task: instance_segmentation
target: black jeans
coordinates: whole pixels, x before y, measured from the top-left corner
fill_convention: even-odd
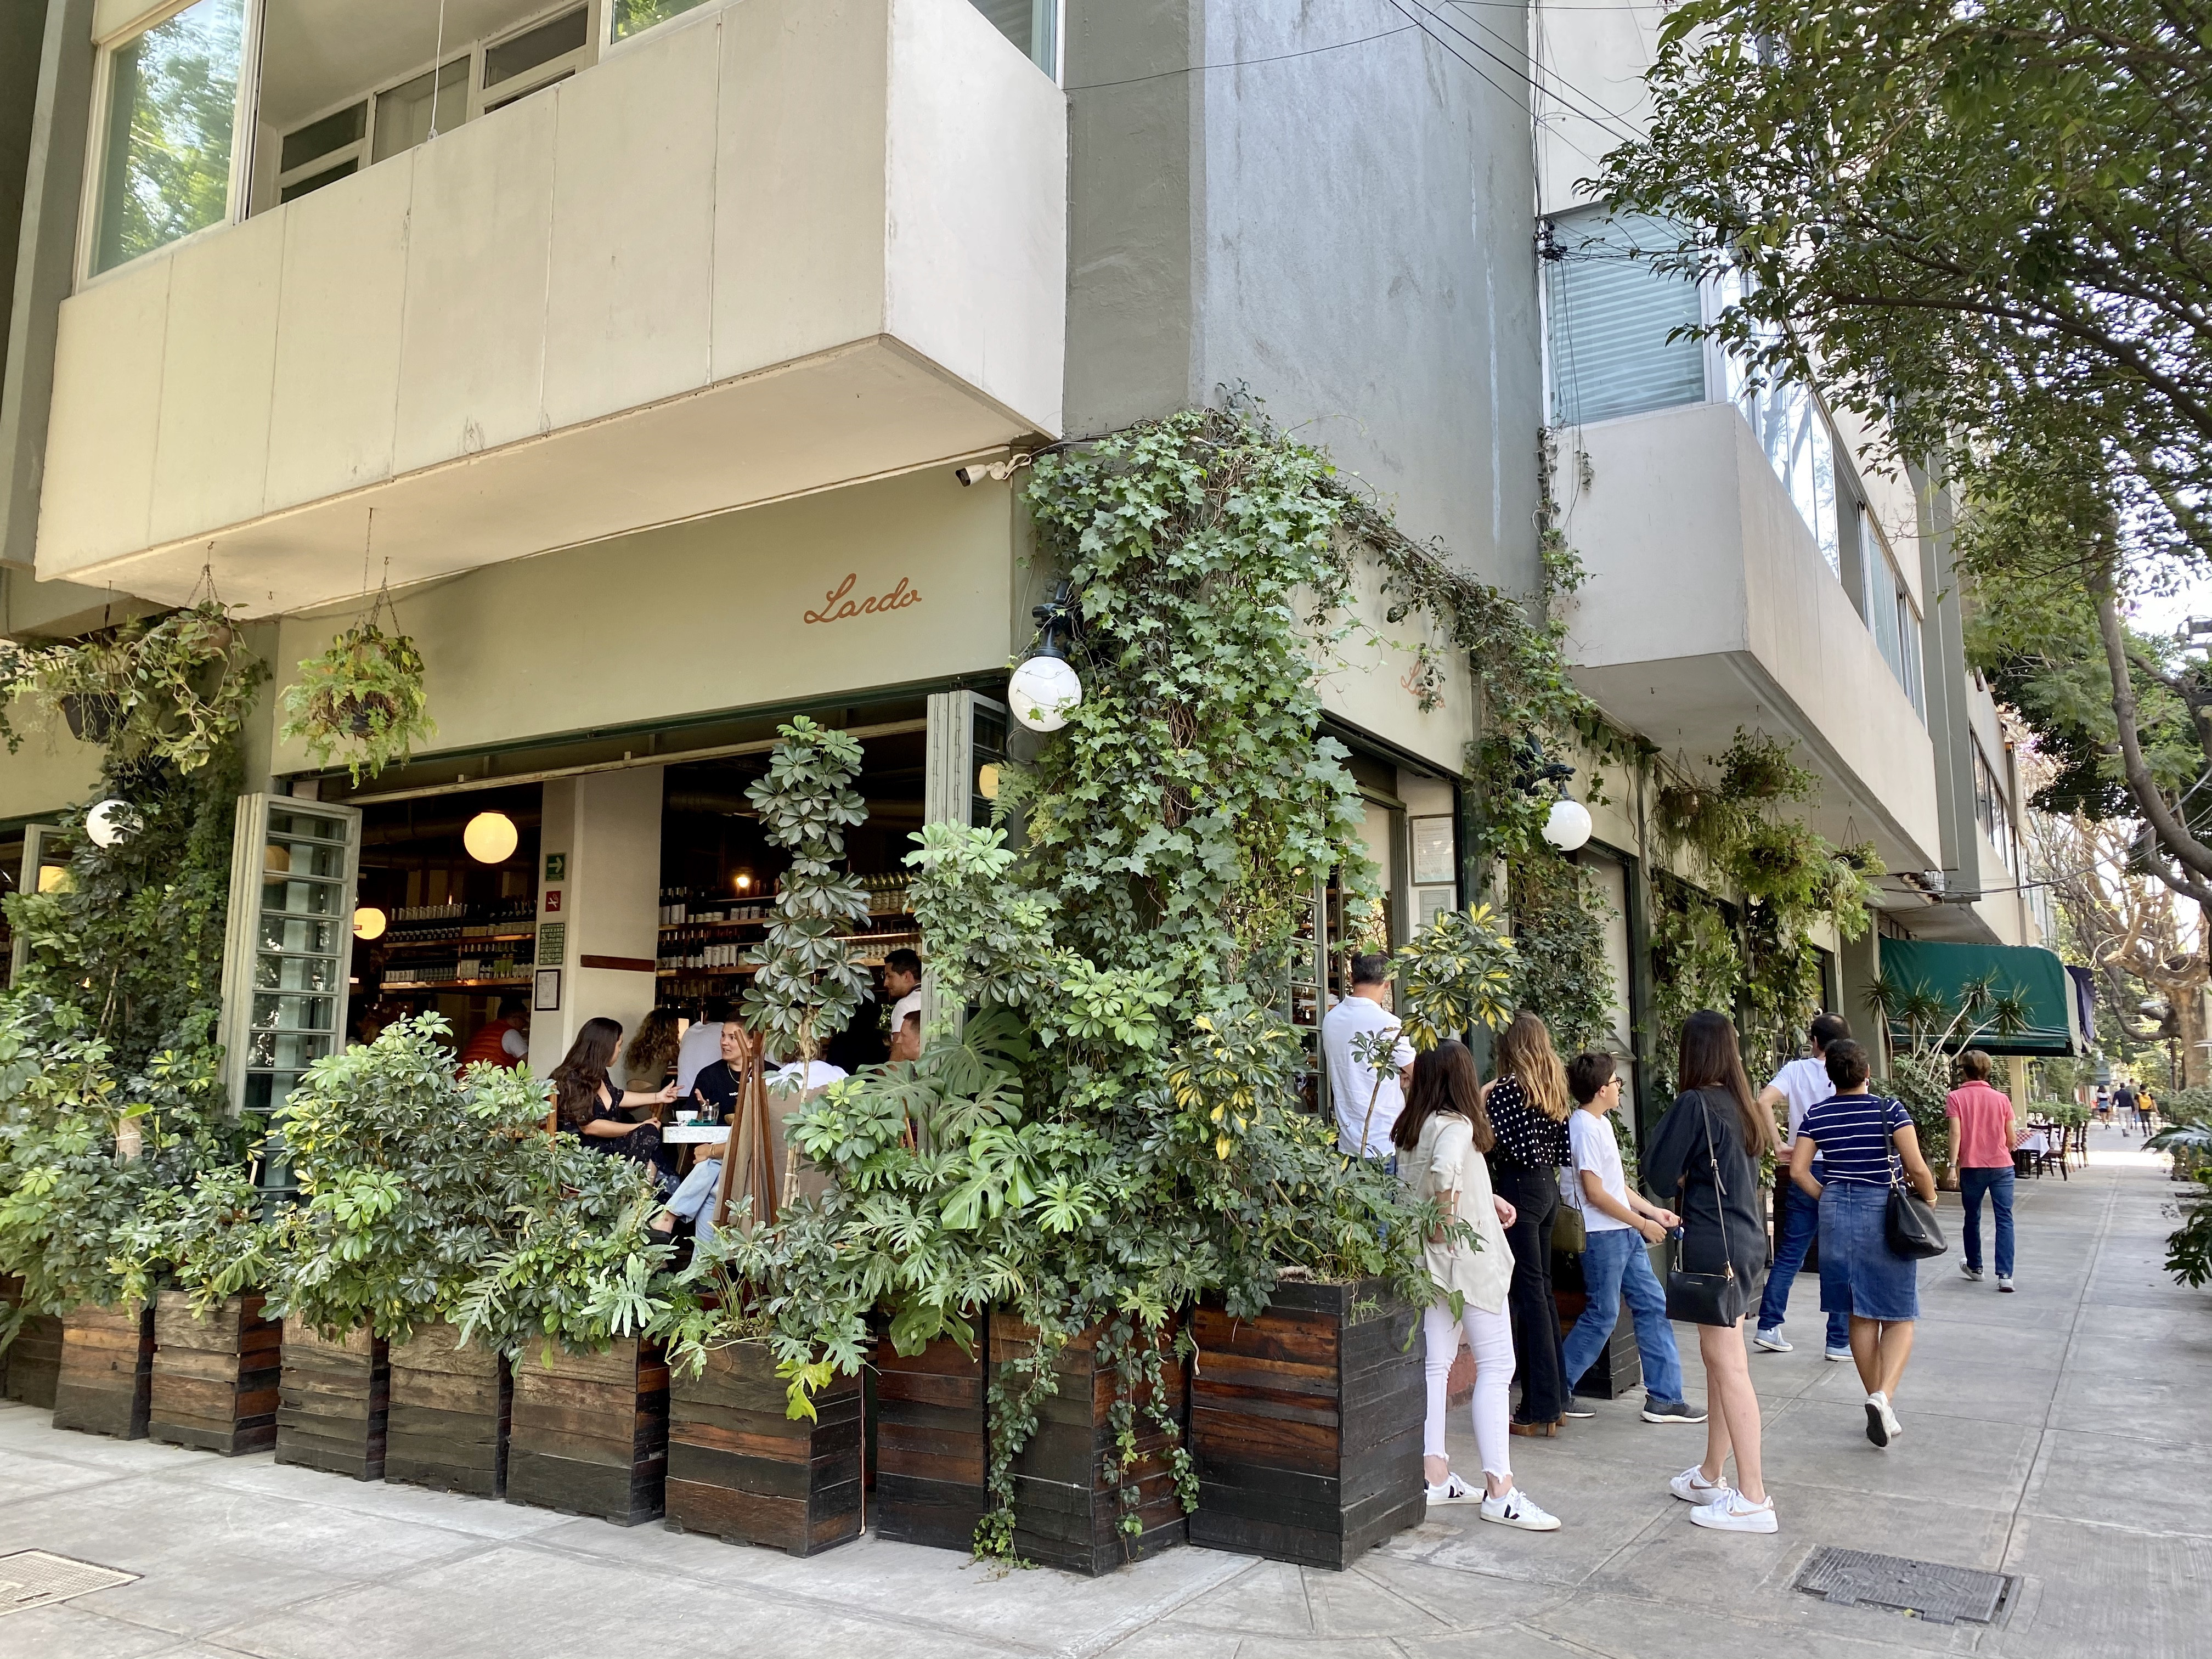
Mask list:
[[[1568,1401],[1562,1339],[1551,1273],[1552,1239],[1560,1196],[1554,1172],[1501,1164],[1493,1170],[1494,1192],[1516,1208],[1516,1223],[1505,1231],[1515,1260],[1508,1303],[1522,1396],[1515,1420],[1537,1424],[1555,1422],[1563,1417]]]

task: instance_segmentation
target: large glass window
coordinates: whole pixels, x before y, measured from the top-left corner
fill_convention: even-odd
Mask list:
[[[433,75],[428,71],[378,94],[373,160],[380,161],[426,142],[434,129]],[[434,129],[444,132],[460,126],[466,118],[469,59],[461,57],[447,63],[437,72],[434,106]]]
[[[1923,722],[1926,717],[1920,643],[1921,619],[1869,510],[1863,503],[1857,508],[1856,525],[1864,585],[1862,611],[1880,651]]]
[[[704,0],[611,0],[611,39],[622,40],[699,6]]]
[[[1697,339],[1669,337],[1701,321],[1698,287],[1685,278],[1661,272],[1633,256],[1636,249],[1674,246],[1676,233],[1646,217],[1613,217],[1593,210],[1561,216],[1550,225],[1546,261],[1548,327],[1555,420],[1571,426],[1705,401],[1706,392],[1704,348]]]
[[[111,52],[94,269],[102,272],[226,219],[244,34],[245,0],[201,0]]]
[[[1057,33],[1059,0],[973,0],[973,3],[1004,35],[1048,75],[1057,76]]]

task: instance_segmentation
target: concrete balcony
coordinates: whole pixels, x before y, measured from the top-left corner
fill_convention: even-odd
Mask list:
[[[1873,839],[1891,870],[1941,867],[1935,753],[1927,731],[1741,416],[1731,404],[1697,404],[1579,428],[1593,480],[1574,500],[1566,530],[1591,574],[1570,620],[1576,679],[1614,721],[1696,765],[1726,748],[1739,726],[1798,740],[1798,757],[1823,780],[1813,823],[1829,837]]]
[[[374,580],[410,581],[930,465],[1060,427],[1066,212],[1063,94],[967,0],[738,0],[652,32],[563,82],[245,222],[206,233],[95,280],[63,305],[37,550],[38,574],[182,600],[210,562],[219,592],[254,615],[285,611],[360,591],[373,508]]]

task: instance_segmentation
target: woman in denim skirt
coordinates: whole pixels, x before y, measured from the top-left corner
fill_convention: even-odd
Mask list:
[[[1822,1310],[1849,1315],[1850,1346],[1864,1389],[1868,1438],[1877,1447],[1887,1447],[1902,1431],[1893,1406],[1911,1351],[1917,1307],[1917,1261],[1893,1252],[1887,1241],[1887,1219],[1894,1154],[1922,1199],[1934,1201],[1936,1182],[1918,1148],[1916,1132],[1903,1103],[1866,1092],[1870,1065],[1863,1045],[1846,1039],[1828,1048],[1825,1060],[1837,1094],[1806,1111],[1791,1157],[1791,1179],[1820,1205],[1820,1236]],[[1824,1164],[1824,1181],[1811,1175],[1815,1156]]]

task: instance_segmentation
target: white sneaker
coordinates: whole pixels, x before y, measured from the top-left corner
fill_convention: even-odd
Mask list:
[[[1729,1494],[1733,1490],[1724,1480],[1716,1483],[1708,1483],[1702,1475],[1701,1466],[1692,1465],[1670,1480],[1669,1489],[1675,1497],[1697,1506],[1715,1502]]]
[[[1778,1520],[1771,1498],[1755,1505],[1733,1490],[1725,1492],[1717,1500],[1692,1509],[1689,1516],[1693,1524],[1711,1528],[1771,1534],[1778,1530]]]
[[[1962,1261],[1960,1265],[1960,1270],[1964,1277],[1970,1281],[1979,1282],[1984,1278],[1983,1271],[1979,1268],[1968,1265]]]
[[[1996,1281],[1996,1288],[2000,1292],[2012,1293],[2015,1291],[2012,1277],[2008,1275],[1998,1275]]]
[[[1879,1447],[1886,1447],[1902,1433],[1902,1427],[1884,1393],[1877,1390],[1866,1395],[1867,1435],[1870,1442]]]
[[[1759,1349],[1778,1353],[1787,1353],[1794,1351],[1794,1346],[1781,1334],[1778,1329],[1768,1330],[1762,1329],[1756,1332],[1753,1340],[1753,1346]]]
[[[1426,1501],[1431,1506],[1476,1502],[1482,1498],[1482,1492],[1467,1483],[1457,1473],[1449,1473],[1443,1483],[1426,1486]]]
[[[1483,1497],[1480,1510],[1481,1519],[1527,1530],[1546,1532],[1558,1530],[1561,1524],[1558,1518],[1543,1510],[1516,1486],[1502,1498]]]

